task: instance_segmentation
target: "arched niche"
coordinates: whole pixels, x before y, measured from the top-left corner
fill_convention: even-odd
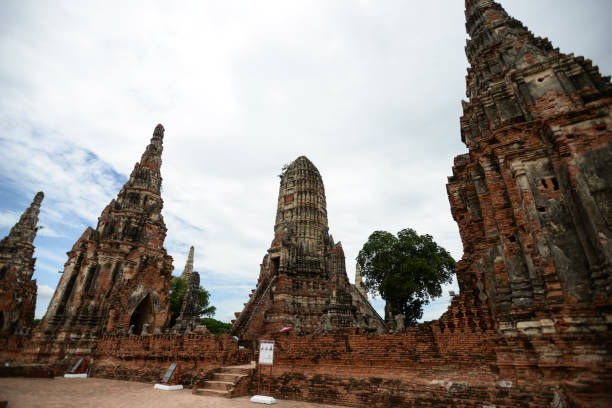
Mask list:
[[[155,316],[154,311],[153,302],[150,294],[147,294],[134,311],[131,316],[129,325],[133,328],[132,333],[136,335],[142,335],[143,325],[148,324],[149,326],[148,332],[151,333],[153,328],[152,324],[154,321]]]

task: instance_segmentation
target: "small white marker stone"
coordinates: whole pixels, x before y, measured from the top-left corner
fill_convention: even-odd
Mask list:
[[[256,395],[250,399],[251,402],[265,404],[271,405],[276,403],[276,400],[272,397],[270,396]]]

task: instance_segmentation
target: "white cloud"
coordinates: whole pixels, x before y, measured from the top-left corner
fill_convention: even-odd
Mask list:
[[[39,284],[38,286],[36,307],[35,318],[42,319],[47,309],[49,303],[54,293],[55,289],[47,285],[43,285]]]
[[[9,229],[13,227],[15,223],[19,220],[21,214],[15,211],[12,211],[6,210],[4,211],[0,211],[0,227],[6,228]]]
[[[53,229],[49,227],[47,227],[43,225],[39,225],[39,228],[37,232],[38,235],[53,238],[59,238],[67,236],[65,235],[57,232]]]

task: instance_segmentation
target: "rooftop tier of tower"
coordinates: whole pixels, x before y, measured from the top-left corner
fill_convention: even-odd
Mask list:
[[[160,191],[162,179],[160,172],[164,127],[160,124],[155,129],[150,142],[142,156],[140,162],[136,163],[130,177],[121,190],[116,199],[112,200],[99,218],[96,230],[107,240],[139,242],[147,246],[156,247],[162,247],[167,231],[161,212],[163,205]]]
[[[0,242],[0,248],[5,248],[11,245],[18,244],[27,244],[32,245],[36,235],[38,227],[37,226],[41,203],[44,198],[44,192],[38,192],[35,196],[30,206],[24,211],[19,220],[11,229],[7,237],[3,238]]]
[[[282,176],[279,190],[276,222],[274,227],[275,237],[293,237],[298,238],[297,257],[313,257],[322,256],[326,247],[329,246],[328,225],[325,192],[322,180],[319,172],[309,159],[304,156],[300,156],[290,164]]]
[[[509,70],[523,68],[544,61],[548,58],[558,54],[558,50],[554,49],[548,40],[536,37],[523,26],[521,22],[509,16],[499,4],[490,0],[473,0],[466,2],[466,29],[470,37],[467,41],[466,54],[471,67],[468,71],[468,79],[467,96],[472,98],[476,93],[476,88],[487,87],[490,83],[502,80]]]
[[[509,16],[499,4],[491,0],[466,0],[466,28],[470,37],[467,41],[466,52],[470,65],[466,78],[466,94],[470,101],[463,102],[464,113],[461,119],[462,141],[471,149],[485,146],[490,138],[490,130],[518,123],[541,119],[584,109],[593,102],[609,98],[612,91],[609,77],[602,77],[597,68],[589,60],[560,52],[546,39],[535,36],[519,21]]]

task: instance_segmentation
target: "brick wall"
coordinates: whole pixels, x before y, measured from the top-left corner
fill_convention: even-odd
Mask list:
[[[170,364],[177,361],[181,361],[181,376],[183,385],[189,386],[205,379],[212,370],[224,366],[247,364],[250,360],[251,351],[244,349],[239,349],[236,341],[229,335],[212,335],[191,334],[187,335],[166,335],[121,337],[109,335],[105,336],[99,341],[94,356],[92,375],[98,377],[147,382],[158,382]]]
[[[277,333],[268,337],[275,340],[275,357],[272,373],[272,395],[277,398],[364,407],[467,407],[491,405],[497,407],[549,407],[553,400],[568,401],[566,406],[604,406],[610,395],[608,384],[612,384],[609,351],[612,347],[606,331],[596,331],[586,326],[578,333],[574,329],[552,333],[534,332],[511,335],[500,334],[487,318],[487,311],[478,309],[468,295],[463,294],[454,298],[449,309],[439,320],[422,324],[392,335],[374,335],[353,329],[328,333]],[[269,370],[264,366],[262,383],[267,389]],[[250,393],[257,393],[257,376],[251,382]]]

